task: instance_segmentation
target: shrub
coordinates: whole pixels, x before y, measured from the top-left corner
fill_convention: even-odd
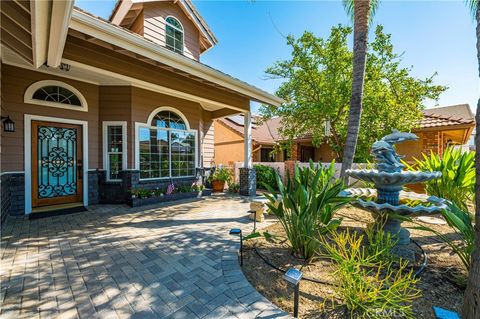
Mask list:
[[[427,194],[450,200],[463,210],[467,211],[467,203],[473,199],[475,179],[475,156],[474,152],[465,152],[463,153],[459,150],[448,146],[441,156],[432,152],[429,155],[423,154],[423,160],[416,159],[415,165],[407,165],[407,168],[411,170],[439,171],[443,174],[440,178],[427,182],[425,190]]]
[[[210,181],[220,181],[225,183],[226,182],[230,182],[232,175],[229,169],[225,168],[221,167],[223,168],[217,168],[211,176],[210,174]]]
[[[254,165],[254,166],[256,173],[256,180],[257,188],[261,188],[266,189],[265,185],[269,185],[272,189],[277,190],[278,190],[277,182],[276,177],[277,173],[274,168],[269,166],[263,165]]]
[[[236,183],[232,183],[228,185],[228,191],[232,193],[238,193],[240,189],[240,184]]]
[[[318,250],[319,244],[318,237],[337,227],[341,221],[333,218],[333,213],[348,202],[349,198],[338,196],[344,187],[343,182],[332,180],[334,170],[333,163],[327,168],[323,168],[320,164],[316,169],[311,161],[309,168],[297,168],[293,179],[288,176],[287,185],[283,184],[277,173],[276,177],[279,194],[270,186],[266,185],[270,194],[266,194],[268,208],[279,220],[283,227],[294,253],[308,261],[312,259]]]
[[[417,280],[414,276],[413,270],[407,271],[407,262],[399,260],[398,267],[394,267],[397,261],[392,260],[386,261],[380,256],[388,256],[392,241],[387,239],[377,242],[377,248],[372,251],[364,246],[364,237],[348,231],[340,233],[332,232],[332,239],[328,241],[325,237],[321,239],[321,247],[324,252],[323,255],[333,261],[334,267],[333,277],[335,294],[345,305],[352,318],[413,318],[412,301],[420,296],[420,291],[416,286]]]

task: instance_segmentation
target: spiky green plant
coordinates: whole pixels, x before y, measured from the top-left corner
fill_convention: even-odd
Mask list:
[[[275,192],[269,185],[265,185],[270,193],[265,195],[268,200],[267,205],[270,211],[277,217],[284,229],[285,233],[294,253],[307,261],[312,260],[318,250],[319,244],[318,238],[330,230],[337,228],[341,221],[333,218],[334,212],[349,202],[349,198],[338,196],[344,188],[343,182],[334,180],[335,167],[333,161],[327,168],[319,164],[316,168],[311,160],[309,167],[305,168],[296,167],[294,178],[288,177],[286,185],[283,184],[277,173],[276,177],[279,193]]]
[[[411,170],[434,171],[439,171],[443,174],[440,178],[432,180],[426,183],[425,189],[427,194],[450,200],[463,210],[467,210],[467,203],[473,201],[475,181],[475,152],[462,152],[451,147],[447,147],[441,156],[432,152],[428,155],[424,154],[421,160],[415,158],[415,165],[407,165],[407,168]]]
[[[420,296],[420,291],[416,286],[417,281],[412,270],[407,270],[408,263],[397,259],[383,258],[390,253],[391,245],[395,242],[390,239],[383,239],[377,242],[375,238],[370,238],[378,244],[374,251],[365,246],[364,237],[354,232],[346,231],[340,233],[332,232],[329,241],[324,236],[321,241],[322,256],[333,260],[334,295],[341,300],[347,309],[351,318],[414,318],[412,308],[412,301]]]

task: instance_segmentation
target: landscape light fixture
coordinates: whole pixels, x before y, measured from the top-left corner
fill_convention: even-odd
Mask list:
[[[284,275],[283,277],[286,282],[294,286],[294,318],[298,318],[299,295],[299,286],[303,273],[297,269],[293,268],[290,268]]]
[[[3,126],[4,132],[15,132],[15,123],[11,120],[9,116],[3,117],[5,116],[1,116],[0,119],[3,123]]]
[[[253,224],[254,222],[253,233],[257,232],[256,231],[256,218],[257,220],[256,211],[254,210],[249,210],[248,213],[252,216],[253,214]]]
[[[235,229],[231,229],[229,233],[231,235],[239,235],[240,237],[240,266],[243,266],[243,241],[242,230],[237,228],[233,228]]]
[[[452,311],[437,307],[434,306],[433,309],[435,314],[435,318],[438,319],[460,319],[460,317],[457,312]]]

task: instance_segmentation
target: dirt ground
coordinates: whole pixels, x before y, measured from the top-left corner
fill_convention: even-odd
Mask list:
[[[292,267],[301,268],[304,276],[328,282],[332,282],[332,264],[326,260],[319,260],[306,266],[303,261],[293,256],[287,242],[282,227],[278,222],[260,231],[267,231],[281,239],[274,242],[266,240],[262,237],[245,241],[244,250],[244,263],[243,270],[248,279],[257,290],[283,310],[293,313],[293,289],[287,286],[282,277],[283,273],[266,264],[253,250],[253,246],[257,246],[257,251],[268,260],[282,269],[287,269]],[[424,231],[410,230],[412,239],[418,242],[427,254],[428,258],[428,265],[421,275],[417,286],[423,295],[414,302],[413,307],[415,318],[434,318],[432,306],[438,306],[453,310],[459,311],[463,300],[464,289],[463,284],[467,274],[460,260],[447,245],[443,244],[434,234]],[[343,309],[339,307],[333,311],[328,305],[332,300],[333,293],[332,286],[302,280],[300,286],[300,295],[299,318],[323,318],[327,319],[348,318]],[[336,217],[343,217],[342,228],[355,229],[362,233],[366,225],[372,222],[372,218],[368,212],[349,206],[339,211]],[[410,247],[415,253],[415,261],[412,265],[416,271],[424,260],[420,249],[412,243]],[[457,238],[452,229],[447,225],[434,225],[427,225],[447,235],[453,239]]]

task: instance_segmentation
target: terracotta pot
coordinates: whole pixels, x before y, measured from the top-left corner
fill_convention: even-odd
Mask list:
[[[223,192],[225,184],[225,182],[217,180],[213,180],[212,183],[212,191],[215,192]]]

